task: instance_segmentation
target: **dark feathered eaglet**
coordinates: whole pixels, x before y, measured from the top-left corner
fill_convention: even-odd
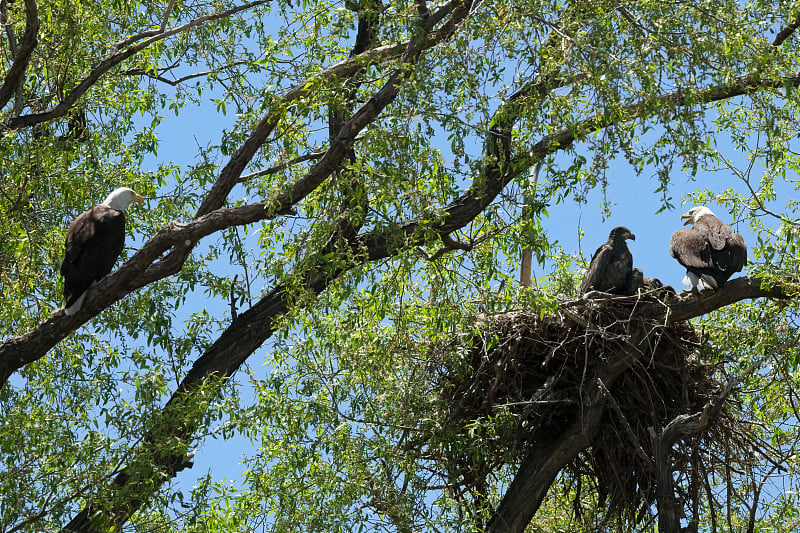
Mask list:
[[[142,203],[144,198],[129,188],[120,188],[113,191],[102,204],[93,207],[77,216],[68,227],[63,261],[60,268],[61,274],[64,278],[64,287],[65,309],[67,315],[73,315],[80,309],[87,290],[111,271],[124,246],[125,232],[125,220],[124,209],[132,202]]]
[[[619,226],[611,230],[608,241],[597,249],[592,257],[588,270],[581,286],[581,295],[593,290],[614,294],[630,294],[634,289],[635,281],[633,277],[633,262],[632,255],[626,244],[627,239],[635,240],[635,236],[627,227]]]
[[[716,289],[723,286],[733,274],[742,270],[747,261],[747,248],[742,236],[734,232],[717,218],[711,210],[703,206],[697,206],[680,216],[685,225],[692,224],[693,228],[686,230],[679,230],[673,233],[670,243],[670,254],[688,270],[683,282],[695,291],[698,285],[703,289]]]

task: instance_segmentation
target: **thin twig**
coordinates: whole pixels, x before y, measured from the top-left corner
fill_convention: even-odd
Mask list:
[[[325,154],[325,152],[313,152],[292,159],[283,163],[273,166],[263,170],[242,176],[238,178],[237,183],[243,183],[263,176],[275,174],[287,168],[306,161],[321,159]]]

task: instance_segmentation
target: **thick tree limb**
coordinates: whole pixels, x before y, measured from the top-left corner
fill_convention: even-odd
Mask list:
[[[796,10],[792,16],[789,23],[778,33],[772,43],[771,43],[773,47],[778,47],[782,45],[797,29],[800,25],[800,10]]]
[[[763,298],[786,299],[798,294],[799,285],[793,280],[788,280],[770,287],[762,287],[762,279],[744,276],[728,281],[721,289],[714,291],[701,291],[697,294],[675,299],[668,302],[669,312],[666,316],[667,323],[672,323],[697,317],[731,304],[746,299]]]
[[[6,105],[23,82],[25,74],[33,52],[37,44],[37,35],[40,25],[36,0],[25,0],[26,23],[24,32],[12,65],[8,72],[0,89],[0,110]]]

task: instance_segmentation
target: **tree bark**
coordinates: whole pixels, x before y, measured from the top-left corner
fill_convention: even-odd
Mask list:
[[[0,87],[0,110],[6,105],[24,81],[25,74],[34,50],[37,45],[37,35],[40,25],[37,5],[35,0],[25,0],[25,8],[26,20],[25,29],[19,46],[16,51],[12,66],[7,73],[3,83]],[[4,25],[8,21],[3,21]]]

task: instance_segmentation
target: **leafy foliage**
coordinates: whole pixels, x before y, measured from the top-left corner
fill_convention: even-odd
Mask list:
[[[444,464],[472,437],[477,462],[492,451],[510,419],[486,417],[452,434],[431,369],[431,345],[473,334],[476,315],[523,308],[548,316],[576,294],[583,257],[562,246],[550,213],[579,203],[610,215],[621,201],[612,194],[622,164],[655,191],[654,211],[673,211],[681,200],[716,204],[749,233],[750,274],[785,289],[788,299],[733,304],[698,319],[705,361],[738,383],[728,396],[727,410],[748,424],[763,453],[736,472],[706,471],[697,507],[685,509],[684,525],[700,530],[776,530],[797,524],[797,478],[797,386],[798,166],[798,10],[792,1],[555,1],[548,0],[416,2],[376,1],[67,1],[2,0],[0,77],[0,285],[3,289],[0,408],[0,527],[3,531],[73,529],[284,531],[460,531],[488,523],[515,478],[519,457],[510,453],[490,474],[480,498],[463,498]],[[122,265],[72,323],[59,314],[62,287],[58,271],[68,221],[122,184],[147,196],[146,208],[131,208]],[[567,475],[558,477],[530,529],[610,528],[602,499],[589,483],[579,495]],[[244,454],[236,473],[190,467],[192,449],[221,444]],[[539,274],[530,288],[517,287],[517,257],[530,248]],[[681,491],[697,486],[689,471],[674,473]],[[721,187],[705,177],[728,175]]]

